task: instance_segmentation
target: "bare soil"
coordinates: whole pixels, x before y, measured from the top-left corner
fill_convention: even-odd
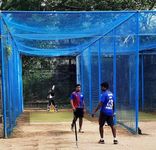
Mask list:
[[[108,150],[156,150],[155,144],[156,140],[156,122],[140,122],[140,128],[142,129],[143,135],[134,135],[130,133],[125,129],[124,129],[117,125],[117,138],[120,144],[116,145],[113,145],[113,140],[111,132],[109,127],[105,125],[105,144],[98,144],[99,137],[98,128],[98,124],[96,120],[92,121],[84,118],[84,133],[78,133],[78,148],[75,142],[75,134],[70,129],[70,122],[49,123],[45,122],[37,123],[29,123],[29,112],[25,112],[17,121],[17,125],[11,137],[7,139],[0,138],[0,150],[77,150],[75,149],[84,150],[99,150],[103,149]],[[77,125],[78,127],[78,122]]]

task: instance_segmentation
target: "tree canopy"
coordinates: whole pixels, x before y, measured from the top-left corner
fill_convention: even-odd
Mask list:
[[[104,10],[149,10],[156,9],[156,1],[154,0],[29,0],[25,1],[21,0],[3,0],[1,7],[2,10],[39,10],[52,11],[56,10],[57,11],[61,10],[61,11],[65,10],[78,11],[85,11]]]

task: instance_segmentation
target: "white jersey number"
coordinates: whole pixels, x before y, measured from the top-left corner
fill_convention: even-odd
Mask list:
[[[113,101],[112,97],[109,97],[109,100],[106,106],[106,109],[112,110],[113,108]]]

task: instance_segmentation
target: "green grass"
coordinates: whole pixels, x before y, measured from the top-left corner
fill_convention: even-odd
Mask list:
[[[156,112],[141,112],[140,110],[139,115],[139,121],[156,121]],[[130,116],[131,118],[131,114],[134,118],[135,120],[135,111],[132,111],[128,110],[130,111],[123,110],[119,110],[121,111],[116,112],[120,114],[124,117],[125,120],[127,116],[127,120]]]
[[[156,113],[151,113],[139,112],[139,121],[156,121]]]
[[[64,111],[66,112],[30,112],[30,122],[36,122],[34,123],[41,122],[45,123],[48,122],[71,122],[71,121],[73,117],[73,116],[72,112]],[[156,113],[151,113],[139,112],[139,121],[156,121]]]
[[[30,122],[37,122],[35,123],[40,122],[44,122],[42,123],[47,122],[69,122],[71,121],[73,116],[72,112],[31,112],[30,115]]]

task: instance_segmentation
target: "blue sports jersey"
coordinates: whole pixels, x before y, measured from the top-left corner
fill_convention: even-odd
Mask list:
[[[73,100],[73,104],[75,108],[84,108],[84,102],[83,104],[84,98],[84,97],[82,93],[80,92],[73,92],[71,95],[70,99]]]
[[[107,90],[103,92],[102,92],[100,100],[101,103],[102,101],[103,105],[101,106],[101,110],[100,111],[109,116],[112,116],[114,112],[113,112],[114,98],[112,92],[111,92]]]

